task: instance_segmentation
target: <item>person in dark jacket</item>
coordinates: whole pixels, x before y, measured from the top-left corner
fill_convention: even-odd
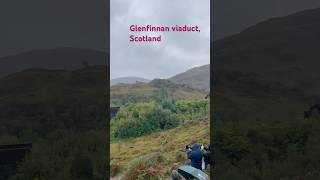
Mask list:
[[[191,149],[189,150],[188,150],[187,154],[188,156],[188,160],[189,158],[191,162],[191,166],[198,169],[202,170],[202,161],[203,155],[201,149],[201,145],[197,144],[193,144]]]
[[[207,148],[204,148],[203,153],[204,160],[205,164],[205,167],[206,169],[209,164],[212,165],[211,150],[211,148],[210,143]]]

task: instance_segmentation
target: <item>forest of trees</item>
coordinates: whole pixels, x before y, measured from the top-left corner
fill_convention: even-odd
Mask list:
[[[198,117],[206,116],[209,111],[209,100],[175,100],[163,99],[160,101],[155,101],[136,103],[129,103],[122,107],[121,108],[116,117],[113,118],[111,122],[111,131],[112,137],[117,138],[129,138],[138,137],[143,135],[147,135],[159,131],[174,128],[181,124],[187,120],[191,120]]]

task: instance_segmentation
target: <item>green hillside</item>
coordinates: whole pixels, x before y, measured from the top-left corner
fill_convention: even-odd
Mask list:
[[[133,103],[136,102],[147,101],[158,98],[164,95],[163,93],[166,93],[165,96],[168,96],[174,99],[203,99],[208,94],[204,91],[193,89],[185,85],[179,85],[172,82],[168,80],[162,79],[156,79],[148,83],[123,84],[119,84],[115,85],[110,88],[110,96],[111,106],[120,106],[125,104],[129,102]]]
[[[111,87],[111,105],[115,105],[120,106],[120,110],[115,117],[111,119],[110,125],[111,145],[110,153],[111,175],[115,179],[120,177],[127,180],[142,179],[165,179],[170,178],[173,169],[176,169],[178,165],[187,163],[185,146],[193,142],[209,144],[210,140],[210,128],[209,114],[210,104],[208,99],[204,99],[207,94],[206,91],[193,89],[185,85],[179,85],[167,80],[156,79],[148,83],[124,84],[119,84]]]

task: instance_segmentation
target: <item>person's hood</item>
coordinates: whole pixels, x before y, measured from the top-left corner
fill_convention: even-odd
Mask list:
[[[192,146],[192,150],[196,150],[201,148],[201,145],[197,144],[193,144]]]

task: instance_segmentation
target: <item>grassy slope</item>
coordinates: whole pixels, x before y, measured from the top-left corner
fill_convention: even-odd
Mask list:
[[[122,167],[127,166],[128,162],[136,158],[150,153],[157,152],[163,152],[167,160],[172,163],[177,163],[176,156],[179,152],[184,154],[185,145],[190,144],[193,139],[198,140],[198,143],[207,143],[211,140],[209,139],[210,135],[209,128],[210,123],[208,118],[204,118],[186,122],[185,124],[173,129],[166,131],[152,134],[152,135],[137,138],[133,139],[111,142],[110,149],[111,154],[111,159],[117,159]]]

